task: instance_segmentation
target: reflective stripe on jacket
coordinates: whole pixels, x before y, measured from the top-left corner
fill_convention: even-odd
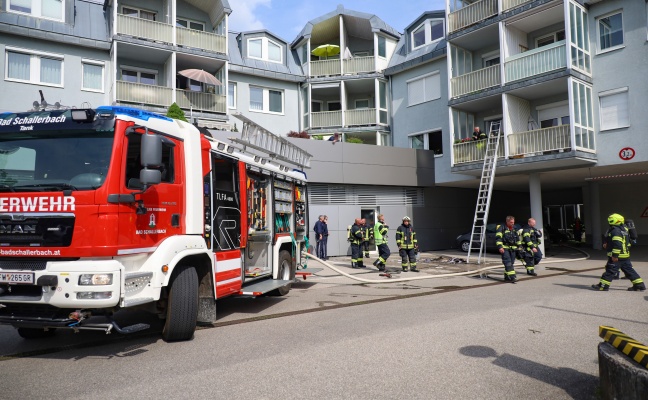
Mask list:
[[[411,225],[406,227],[403,223],[398,228],[396,234],[396,242],[399,248],[408,249],[415,248],[417,243],[416,234],[413,229]]]

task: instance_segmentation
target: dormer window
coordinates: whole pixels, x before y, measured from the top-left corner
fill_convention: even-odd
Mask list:
[[[413,30],[412,29],[411,36],[412,50],[437,41],[443,38],[445,30],[444,25],[444,19],[430,19],[425,21]]]
[[[276,42],[264,37],[259,37],[257,38],[252,38],[247,40],[247,53],[249,58],[258,59],[278,63],[283,63],[283,46]]]

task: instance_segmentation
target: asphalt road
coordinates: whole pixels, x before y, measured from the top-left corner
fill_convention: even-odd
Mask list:
[[[418,399],[595,399],[598,383],[598,325],[611,325],[648,344],[648,292],[627,292],[628,280],[614,281],[612,291],[604,293],[588,289],[600,277],[603,255],[599,252],[587,261],[564,261],[579,255],[569,252],[556,255],[562,262],[547,265],[538,278],[522,279],[518,284],[505,284],[495,280],[464,277],[433,279],[400,284],[357,285],[326,270],[296,284],[288,296],[279,298],[231,299],[220,302],[217,327],[198,330],[193,341],[181,343],[164,343],[156,334],[130,338],[93,332],[76,334],[60,333],[52,340],[26,342],[18,338],[9,326],[0,329],[0,399],[48,398],[148,398],[369,399],[413,398]],[[648,262],[640,256],[633,264],[644,278],[648,277]],[[378,279],[376,272],[346,269],[350,272]],[[335,263],[345,269],[346,259]]]

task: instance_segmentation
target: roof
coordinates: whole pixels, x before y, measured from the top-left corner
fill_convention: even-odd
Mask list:
[[[229,71],[275,79],[299,82],[304,81],[306,78],[299,63],[296,52],[292,50],[286,41],[266,30],[258,30],[237,33],[235,32],[228,32]],[[245,57],[242,53],[242,45],[239,45],[239,41],[251,36],[269,36],[284,45],[286,50],[284,54],[286,57],[285,63],[277,63]]]
[[[392,36],[395,38],[400,38],[400,33],[395,29],[390,26],[377,16],[372,14],[345,9],[343,5],[338,5],[335,11],[330,12],[319,17],[309,21],[291,44],[292,48],[302,41],[302,40],[311,36],[314,26],[330,19],[338,15],[346,16],[368,20],[371,26],[372,32],[381,32]]]

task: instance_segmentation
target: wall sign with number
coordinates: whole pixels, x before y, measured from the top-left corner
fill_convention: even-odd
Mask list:
[[[626,148],[621,149],[619,153],[619,157],[623,160],[631,160],[635,155],[636,154],[634,149],[630,147],[626,147]]]

